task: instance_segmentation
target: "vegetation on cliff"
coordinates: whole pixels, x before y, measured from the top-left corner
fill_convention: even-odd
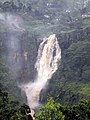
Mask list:
[[[55,101],[51,98],[50,98],[46,104],[42,106],[39,112],[39,113],[36,114],[36,120],[89,120],[90,118],[90,114],[89,116],[90,112],[90,101],[84,100],[79,102],[79,103],[72,106],[61,105],[61,104]]]
[[[45,103],[41,108],[39,112],[35,115],[37,120],[51,120],[49,119],[56,120],[89,120],[90,118],[89,113],[90,115],[90,56],[90,1],[88,0],[86,5],[84,0],[77,0],[78,2],[74,0],[29,0],[4,0],[0,0],[0,120],[27,120],[28,118],[26,114],[26,111],[29,107],[25,104],[20,107],[21,103],[26,102],[26,99],[24,93],[22,93],[20,88],[17,85],[17,80],[20,84],[20,82],[26,83],[31,80],[35,77],[36,73],[34,66],[36,60],[37,52],[38,47],[42,37],[46,37],[52,33],[56,33],[59,41],[62,52],[62,57],[58,69],[49,82],[47,88],[41,91],[40,102]],[[8,15],[17,15],[21,17],[24,21],[22,25],[21,25],[25,30],[21,33],[19,37],[18,37],[20,41],[21,47],[20,55],[22,56],[26,51],[28,54],[28,58],[27,63],[23,56],[22,58],[22,70],[18,72],[19,76],[16,78],[13,77],[10,72],[6,63],[5,62],[7,59],[8,54],[7,49],[7,43],[9,40],[9,35],[14,34],[18,34],[18,31],[13,32],[9,33],[9,29],[3,21],[3,15],[6,20]],[[49,101],[46,99],[50,97]]]
[[[83,99],[90,99],[90,92],[89,94],[90,88],[90,56],[90,52],[89,54],[90,48],[90,41],[88,40],[84,40],[82,41],[78,41],[74,43],[71,43],[71,44],[68,48],[63,51],[62,56],[61,62],[59,68],[55,74],[53,76],[49,83],[48,88],[47,88],[45,93],[43,97],[43,95],[41,95],[41,99],[42,103],[44,100],[45,102],[46,96],[52,96],[55,100],[58,96],[59,98],[59,102],[65,104],[74,104],[80,100]]]

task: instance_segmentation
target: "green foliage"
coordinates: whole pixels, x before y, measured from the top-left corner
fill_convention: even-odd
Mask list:
[[[29,0],[31,1],[25,0],[19,0],[21,1],[16,0],[10,1],[11,0],[6,0],[2,2],[1,3],[0,7],[1,13],[6,12],[15,13],[21,15],[24,20],[24,28],[31,32],[36,32],[40,37],[44,37],[49,35],[54,32],[67,31],[72,29],[72,30],[84,28],[82,27],[86,26],[90,26],[90,22],[86,22],[88,23],[84,22],[88,20],[89,19],[83,20],[81,14],[83,10],[83,1],[82,0],[77,2],[78,1],[72,0],[45,0],[33,0],[35,1]],[[0,25],[2,31],[8,31],[7,27],[3,24],[4,25]],[[66,10],[70,10],[71,11],[70,13],[66,12]],[[86,14],[88,14],[88,10],[87,8]],[[45,15],[48,16],[50,17],[45,17]],[[80,4],[80,6],[77,5]],[[82,7],[80,7],[81,5]]]
[[[28,118],[26,114],[26,110],[30,107],[24,104],[21,106],[20,106],[18,101],[11,101],[8,96],[8,93],[6,92],[2,92],[4,91],[0,90],[0,120],[28,120]]]
[[[64,120],[64,117],[62,113],[59,109],[60,108],[60,104],[55,102],[51,97],[48,102],[47,101],[47,105],[46,103],[45,105],[41,107],[40,112],[36,114],[36,120]]]
[[[79,103],[72,106],[65,105],[61,105],[53,100],[51,97],[48,102],[44,105],[42,106],[40,110],[36,115],[36,120],[89,120],[90,118],[90,101],[84,100],[80,101]]]
[[[15,78],[10,75],[12,74],[7,71],[9,71],[6,67],[5,63],[0,59],[1,60],[0,63],[0,83],[2,87],[2,89],[5,89],[3,90],[9,93],[9,96],[11,96],[11,99],[19,100],[19,101],[23,102],[21,94],[21,90],[20,89],[17,85]]]
[[[65,53],[64,56],[63,65],[64,69],[63,70],[65,71],[63,71],[65,74],[66,79],[70,79],[70,80],[72,79],[73,81],[73,77],[74,75],[74,79],[79,80],[79,79],[84,80],[84,78],[86,82],[86,80],[89,81],[89,76],[90,72],[89,74],[90,64],[89,62],[90,56],[89,52],[90,48],[90,42],[89,40],[87,41],[82,41],[75,43],[72,44]]]
[[[90,118],[90,114],[89,116],[90,112],[90,101],[82,100],[84,101],[80,101],[77,105],[69,106],[67,106],[63,107],[62,112],[63,110],[63,114],[65,115],[65,120],[89,120]]]

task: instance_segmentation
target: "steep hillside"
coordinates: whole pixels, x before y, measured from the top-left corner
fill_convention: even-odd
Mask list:
[[[68,33],[61,34],[58,36],[59,42],[60,40],[60,45],[62,49],[62,57],[61,62],[59,68],[55,74],[53,76],[49,83],[45,93],[43,96],[41,93],[41,97],[40,99],[43,103],[47,98],[47,96],[51,96],[55,99],[57,99],[58,97],[59,102],[65,104],[74,104],[80,100],[83,99],[90,99],[90,92],[89,94],[90,88],[90,51],[90,28],[86,28],[88,29],[84,29],[77,32],[77,31],[72,32]],[[86,36],[88,37],[85,37]]]
[[[0,3],[0,13],[5,13],[9,12],[11,14],[16,14],[22,16],[22,17],[24,20],[24,22],[22,26],[28,30],[29,32],[33,32],[39,36],[40,38],[43,37],[49,36],[50,34],[55,33],[62,31],[75,30],[73,29],[82,28],[90,25],[90,20],[86,19],[90,11],[89,8],[89,4],[90,4],[89,0],[85,3],[81,0],[74,1],[74,0],[70,1],[72,0],[45,0],[29,0],[12,0],[14,1],[5,0]],[[6,32],[6,26],[5,29],[3,27],[2,30],[3,28]],[[84,19],[83,17],[84,15]]]

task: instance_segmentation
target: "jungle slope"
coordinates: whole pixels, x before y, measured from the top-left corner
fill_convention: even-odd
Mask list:
[[[90,98],[90,62],[90,27],[82,29],[72,31],[67,33],[57,35],[59,40],[62,51],[62,58],[60,62],[59,68],[53,76],[48,85],[48,88],[45,90],[43,91],[45,92],[43,96],[41,93],[41,97],[40,99],[42,102],[46,102],[45,101],[48,97],[52,96],[56,101],[57,98],[59,102],[63,104],[69,104],[71,105],[76,103],[81,100],[87,99],[88,101]]]

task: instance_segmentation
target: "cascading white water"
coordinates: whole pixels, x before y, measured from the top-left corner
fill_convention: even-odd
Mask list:
[[[37,75],[35,80],[33,81],[35,82],[31,82],[25,85],[22,85],[21,87],[25,92],[27,97],[28,105],[33,109],[35,109],[39,104],[39,99],[40,93],[43,88],[45,88],[46,82],[47,84],[48,79],[50,79],[55,71],[57,70],[58,66],[58,62],[60,61],[61,55],[61,51],[55,34],[52,35],[51,34],[49,38],[45,38],[42,43],[41,43],[39,47],[37,60],[35,66],[35,67],[37,70]],[[25,29],[21,27],[23,22],[22,18],[21,17],[17,15],[13,15],[8,13],[0,13],[0,21],[6,25],[9,31],[10,36],[9,36],[10,38],[7,43],[8,47],[8,62],[10,70],[11,71],[12,71],[17,78],[18,74],[18,71],[21,69],[22,63],[21,61],[22,57],[23,56],[27,62],[27,52],[25,52],[22,54],[21,55],[20,45],[20,41],[18,36],[19,32],[21,35]]]
[[[39,99],[40,93],[43,88],[45,88],[45,86],[48,80],[52,77],[53,73],[57,70],[58,66],[59,61],[60,63],[61,55],[61,50],[60,48],[55,34],[51,35],[50,36],[50,37],[46,39],[44,39],[42,43],[41,43],[39,47],[37,60],[35,66],[35,67],[37,70],[37,75],[35,80],[34,81],[22,86],[22,88],[25,92],[27,97],[28,104],[32,110],[33,109],[34,109],[39,106]]]

